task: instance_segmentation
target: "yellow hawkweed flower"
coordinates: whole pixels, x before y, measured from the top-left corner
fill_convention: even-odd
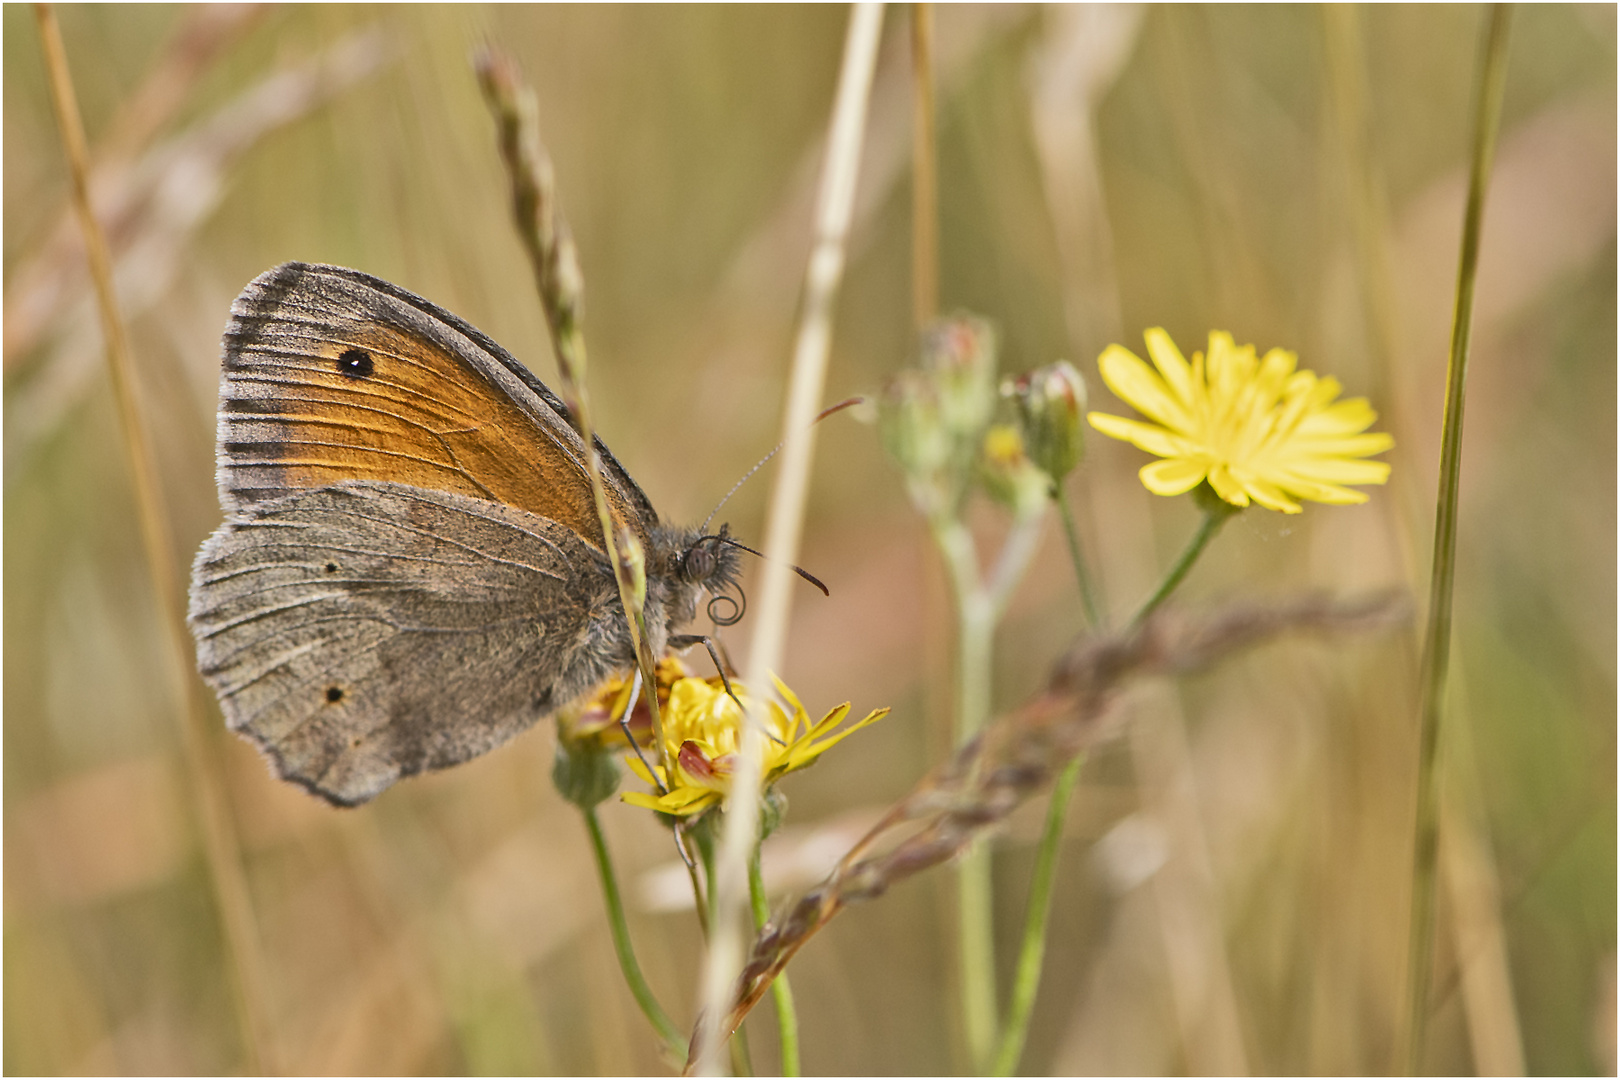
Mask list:
[[[626,677],[610,679],[580,704],[559,714],[558,721],[559,738],[568,742],[593,746],[626,748],[628,744],[619,721],[629,703],[633,680]],[[668,656],[658,662],[656,670],[657,688],[661,714],[666,707],[673,685],[689,674],[678,657]],[[638,696],[630,716],[629,727],[638,744],[646,746],[652,742],[651,715],[643,697]]]
[[[1156,371],[1122,346],[1110,345],[1098,358],[1102,377],[1112,391],[1155,424],[1091,411],[1087,418],[1098,431],[1164,458],[1141,468],[1141,480],[1153,494],[1178,495],[1206,481],[1226,503],[1245,508],[1251,502],[1286,513],[1299,513],[1297,498],[1332,504],[1362,504],[1368,496],[1343,484],[1384,484],[1391,468],[1387,463],[1357,460],[1392,448],[1391,435],[1365,432],[1377,417],[1364,397],[1334,402],[1342,389],[1337,380],[1296,369],[1297,355],[1275,347],[1258,360],[1253,345],[1238,347],[1227,332],[1210,332],[1208,358],[1196,351],[1189,365],[1164,329],[1154,328],[1144,334]]]
[[[644,781],[665,794],[630,792],[620,796],[625,802],[682,817],[695,815],[722,801],[728,791],[741,741],[743,716],[737,702],[726,693],[721,680],[686,677],[674,682],[662,719],[667,758],[672,764],[673,777],[660,765],[652,766],[657,779],[637,757],[628,758],[627,765]],[[835,708],[814,724],[800,702],[780,680],[773,680],[778,693],[791,709],[791,716],[778,702],[770,701],[765,720],[767,733],[763,771],[766,786],[787,773],[807,766],[844,737],[888,714],[888,708],[875,710],[857,723],[832,734],[850,712],[848,702]],[[735,680],[732,687],[746,700],[748,692]]]

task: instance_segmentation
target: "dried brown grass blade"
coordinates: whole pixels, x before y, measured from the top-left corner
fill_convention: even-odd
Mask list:
[[[247,1073],[267,1071],[270,1037],[265,987],[265,966],[236,828],[224,790],[201,682],[190,669],[191,644],[184,620],[181,586],[172,557],[173,545],[147,429],[135,394],[133,361],[114,289],[112,262],[104,234],[90,202],[88,155],[84,131],[57,20],[50,4],[35,5],[57,121],[72,180],[72,199],[83,232],[88,265],[100,309],[107,361],[129,456],[149,574],[170,643],[184,702],[178,713],[195,814],[224,931],[224,955],[233,987]]]

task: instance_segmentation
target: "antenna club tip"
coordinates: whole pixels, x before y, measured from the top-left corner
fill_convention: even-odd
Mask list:
[[[830,597],[830,591],[826,585],[819,579],[805,570],[797,566],[793,566],[793,570],[805,580],[814,586],[822,592],[824,596]]]

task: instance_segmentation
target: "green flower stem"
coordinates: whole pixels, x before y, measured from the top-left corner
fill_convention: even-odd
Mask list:
[[[593,808],[582,811],[590,838],[602,887],[614,945],[622,973],[631,992],[649,1022],[664,1044],[666,1051],[677,1061],[685,1057],[686,1043],[684,1035],[674,1024],[660,1006],[642,973],[634,953],[619,889],[604,835],[596,812]]]
[[[1084,759],[1076,758],[1060,775],[1053,789],[1032,879],[1022,943],[1006,1021],[1003,1026],[992,1069],[994,1076],[1011,1076],[1016,1069],[1022,1054],[1042,971],[1055,870],[1068,806],[1074,792]]]
[[[1140,626],[1176,589],[1194,565],[1204,549],[1226,521],[1240,509],[1212,495],[1208,498],[1200,500],[1205,516],[1198,530],[1158,589],[1136,614],[1131,623],[1132,627]]]
[[[990,578],[983,587],[990,609],[991,631],[1003,615],[1014,591],[1039,548],[1045,513],[1044,499],[1034,509],[1017,518],[1005,541]]]
[[[1099,631],[1104,625],[1104,614],[1085,560],[1069,497],[1061,483],[1055,483],[1053,497],[1058,507],[1079,589],[1084,612],[1090,627]]]
[[[1462,434],[1471,317],[1484,203],[1504,91],[1511,5],[1497,4],[1490,11],[1476,91],[1470,182],[1464,219],[1449,359],[1437,502],[1432,574],[1424,648],[1407,989],[1408,1018],[1403,1049],[1406,1073],[1415,1075],[1421,1066],[1426,1036],[1432,968],[1439,819],[1439,745],[1450,648]]]
[[[746,1028],[740,1026],[728,1043],[730,1048],[729,1052],[733,1074],[740,1077],[754,1076],[753,1072]]]
[[[677,848],[688,874],[694,899],[694,907],[699,925],[700,933],[705,943],[708,939],[709,927],[708,913],[709,909],[706,890],[704,885],[705,878],[700,875],[699,860],[691,857],[692,850],[696,845],[692,830],[686,828],[685,824],[678,821],[675,825]]]
[[[1012,1075],[1022,1055],[1043,965],[1052,888],[1067,809],[1077,783],[1082,764],[1077,758],[1060,776],[1052,791],[1045,827],[1037,851],[1021,948],[1006,1020],[1001,1029],[991,1071],[998,1076]],[[1059,482],[1053,484],[1052,496],[1058,507],[1087,620],[1092,629],[1102,629],[1103,619],[1083,553],[1067,492]]]
[[[801,1076],[798,1024],[792,992],[785,972],[776,977],[772,984],[772,993],[778,1019],[781,1075],[788,1077]],[[762,929],[769,920],[769,909],[763,882],[759,853],[757,849],[749,865],[749,885],[750,899],[756,930]]]
[[[945,559],[958,620],[957,630],[955,743],[959,746],[979,734],[989,720],[991,694],[991,649],[995,612],[989,596],[980,585],[976,550],[969,530],[958,520],[942,518],[933,521],[935,539]],[[963,1028],[972,1071],[982,1073],[987,1068],[996,1040],[996,996],[993,931],[993,901],[990,852],[982,843],[971,848],[957,861],[960,1001],[963,1014]]]

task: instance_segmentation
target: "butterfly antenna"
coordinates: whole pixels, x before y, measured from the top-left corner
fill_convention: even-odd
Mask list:
[[[700,527],[700,532],[706,532],[711,521],[735,492],[766,464],[784,447],[785,443],[780,443],[763,457],[725,494]],[[812,425],[840,411],[865,402],[867,399],[861,396],[855,396],[827,408],[817,415]],[[825,592],[827,588],[799,568],[794,567],[800,574],[813,582]]]
[[[827,586],[819,579],[799,566],[790,564],[792,570],[805,580],[819,589],[825,595],[830,596],[830,592]],[[728,536],[717,536],[719,541],[753,554],[758,557],[765,559],[763,554],[743,544]]]

